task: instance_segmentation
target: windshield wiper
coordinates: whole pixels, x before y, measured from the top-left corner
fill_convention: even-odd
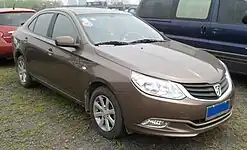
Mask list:
[[[95,46],[104,45],[116,45],[114,46],[121,45],[127,45],[130,43],[118,41],[106,41],[108,42],[104,42],[96,43]]]
[[[130,44],[141,43],[149,43],[162,42],[166,42],[166,40],[162,40],[148,39],[141,39],[139,40],[138,40],[130,42]]]

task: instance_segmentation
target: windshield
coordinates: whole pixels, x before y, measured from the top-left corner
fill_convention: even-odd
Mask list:
[[[33,12],[20,12],[16,13],[4,13],[0,14],[0,25],[13,26],[19,26],[23,23],[27,21],[27,19],[28,19],[35,13]]]
[[[89,38],[93,43],[93,44],[114,41],[123,42],[127,43],[139,40],[147,39],[160,41],[164,40],[164,38],[161,34],[145,23],[141,20],[132,15],[128,14],[116,14],[110,13],[112,14],[96,14],[78,15],[78,17],[82,24]]]

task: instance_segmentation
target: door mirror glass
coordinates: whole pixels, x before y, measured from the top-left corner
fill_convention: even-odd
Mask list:
[[[70,36],[60,36],[55,38],[55,43],[57,46],[68,47],[78,48],[79,46],[80,45],[76,43],[75,39]]]
[[[247,24],[247,12],[245,12],[243,16],[242,21],[244,24]]]
[[[134,15],[136,15],[136,10],[133,8],[129,10],[130,13]]]

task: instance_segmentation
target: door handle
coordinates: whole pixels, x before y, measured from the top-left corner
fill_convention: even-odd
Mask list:
[[[201,34],[205,34],[206,32],[206,27],[202,25],[201,28]]]
[[[26,43],[28,42],[28,38],[26,36],[25,39],[24,38],[23,42]]]
[[[50,47],[48,50],[48,55],[51,56],[53,55],[53,51]]]

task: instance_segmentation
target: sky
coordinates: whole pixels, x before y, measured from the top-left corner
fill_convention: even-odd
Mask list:
[[[138,4],[139,0],[123,0],[124,1],[129,4]],[[68,4],[66,3],[70,0],[63,0],[61,1],[65,4]],[[93,0],[89,0],[91,1]],[[120,1],[122,1],[120,0],[118,0]]]

